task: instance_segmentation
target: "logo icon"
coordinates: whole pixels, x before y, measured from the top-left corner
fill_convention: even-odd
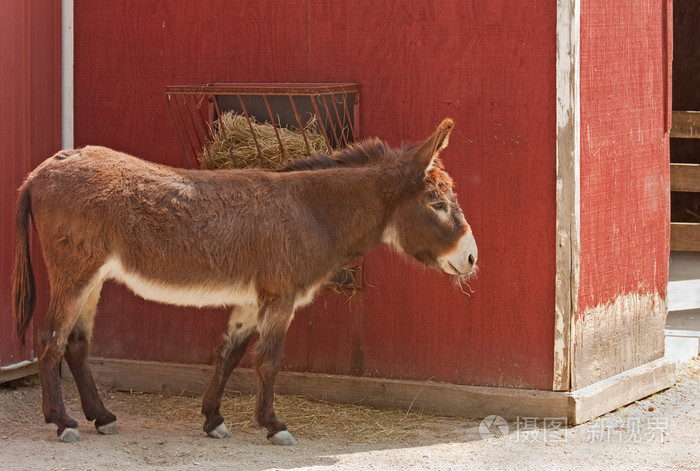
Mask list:
[[[479,432],[482,439],[490,439],[502,437],[508,435],[510,431],[509,427],[506,421],[503,417],[496,415],[491,415],[484,418],[479,425]]]

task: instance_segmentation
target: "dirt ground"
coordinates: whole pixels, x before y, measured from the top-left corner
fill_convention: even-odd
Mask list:
[[[222,409],[232,438],[218,440],[209,438],[202,432],[198,398],[144,394],[102,390],[106,405],[118,416],[119,435],[102,436],[84,419],[80,420],[81,441],[72,445],[59,442],[53,425],[44,425],[40,410],[41,391],[34,377],[15,389],[0,388],[0,470],[198,470],[227,468],[239,470],[298,469],[316,470],[369,469],[599,469],[604,470],[617,469],[700,469],[700,359],[696,359],[678,372],[678,381],[674,387],[577,427],[567,427],[557,417],[546,421],[523,418],[507,423],[496,417],[473,419],[443,418],[402,411],[379,411],[364,407],[318,403],[295,397],[278,396],[276,402],[278,414],[288,425],[298,442],[296,447],[280,447],[267,443],[264,432],[252,423],[252,398],[247,396],[226,397]],[[63,383],[66,406],[74,418],[82,417],[74,384],[67,378]]]

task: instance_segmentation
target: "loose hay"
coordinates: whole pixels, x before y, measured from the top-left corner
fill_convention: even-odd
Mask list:
[[[317,153],[331,153],[325,138],[321,132],[315,116],[307,122],[303,130],[286,128],[268,123],[259,123],[251,116],[250,121],[243,115],[230,111],[222,114],[212,127],[212,136],[198,157],[201,168],[214,170],[221,169],[238,169],[255,168],[278,169],[288,160]]]
[[[311,439],[337,439],[341,437],[348,442],[360,443],[401,442],[414,438],[423,421],[422,414],[414,412],[379,410],[360,405],[335,404],[310,400],[300,396],[275,395],[275,409],[278,417],[289,425],[292,434]],[[130,412],[144,417],[147,421],[147,428],[166,429],[174,424],[185,426],[198,427],[203,419],[200,412],[200,399],[192,397],[164,394],[125,393],[133,408]],[[253,414],[256,400],[254,395],[232,395],[226,394],[223,398],[221,409],[227,428],[249,434],[261,434],[260,429],[254,419]]]

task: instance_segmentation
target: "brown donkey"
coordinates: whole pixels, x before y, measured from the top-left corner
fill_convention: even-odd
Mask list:
[[[61,441],[79,441],[77,422],[67,415],[60,391],[59,364],[64,354],[78,388],[85,416],[103,434],[116,433],[116,417],[103,405],[86,361],[98,301],[104,281],[120,282],[147,300],[184,306],[231,306],[233,310],[216,359],[214,375],[203,397],[204,431],[214,438],[230,436],[219,409],[225,384],[245,352],[253,332],[259,332],[254,363],[259,379],[255,418],[268,432],[268,440],[284,446],[296,443],[273,409],[273,385],[282,361],[285,337],[295,309],[311,302],[315,292],[346,263],[383,242],[429,266],[459,278],[471,275],[478,255],[475,240],[453,193],[453,184],[437,156],[446,146],[454,122],[446,118],[426,142],[394,151],[377,139],[363,141],[331,155],[295,161],[279,172],[256,170],[206,171],[177,169],[152,163],[99,146],[59,152],[35,169],[20,188],[16,218],[16,255],[14,277],[14,313],[17,332],[22,342],[33,313],[36,293],[29,253],[29,217],[33,221],[43,251],[51,289],[49,310],[39,330],[39,373],[43,394],[43,412],[46,422],[56,423]]]

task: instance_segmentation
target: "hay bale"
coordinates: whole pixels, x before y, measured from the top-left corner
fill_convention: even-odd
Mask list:
[[[289,160],[300,157],[309,156],[319,152],[330,153],[326,140],[320,130],[315,116],[305,125],[303,133],[299,130],[282,127],[267,123],[259,123],[251,115],[250,124],[245,116],[231,111],[222,114],[213,127],[212,136],[198,157],[200,166],[205,169],[238,169],[255,168],[278,169]]]

